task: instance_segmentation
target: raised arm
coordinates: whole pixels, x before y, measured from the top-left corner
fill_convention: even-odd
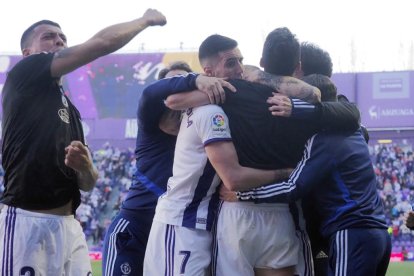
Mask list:
[[[100,31],[87,41],[81,44],[61,50],[55,54],[51,67],[51,74],[55,77],[59,77],[76,69],[94,60],[99,57],[109,54],[121,48],[134,38],[135,36],[148,27],[157,25],[162,26],[166,24],[166,20],[165,16],[156,10],[148,9],[141,18],[131,21],[110,26]]]
[[[321,93],[319,89],[308,84],[300,80],[293,77],[285,76],[278,76],[267,73],[263,71],[259,68],[254,66],[249,65],[245,65],[244,75],[244,79],[253,82],[257,82],[273,88],[276,91],[282,94],[293,98],[297,98],[310,103],[316,103],[321,101]]]

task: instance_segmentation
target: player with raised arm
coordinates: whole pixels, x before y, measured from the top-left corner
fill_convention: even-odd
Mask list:
[[[2,93],[3,114],[2,127],[2,162],[5,172],[4,181],[5,189],[1,202],[5,204],[0,215],[0,239],[1,257],[0,270],[2,275],[91,275],[91,268],[85,236],[79,223],[73,216],[80,203],[80,190],[89,191],[94,187],[98,174],[84,139],[80,113],[64,93],[61,84],[61,77],[70,72],[100,57],[117,50],[122,47],[147,27],[167,24],[164,15],[154,9],[148,9],[142,17],[131,21],[110,26],[102,30],[84,43],[68,48],[66,37],[57,23],[47,20],[36,22],[23,33],[21,40],[21,48],[24,58],[14,66],[8,74]]]

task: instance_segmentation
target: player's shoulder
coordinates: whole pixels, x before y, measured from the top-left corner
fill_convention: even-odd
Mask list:
[[[223,108],[219,106],[214,104],[210,104],[201,106],[193,108],[192,107],[192,111],[195,113],[210,113],[219,112],[224,113]]]
[[[39,52],[41,53],[32,54],[22,59],[11,69],[10,74],[12,74],[16,72],[32,72],[33,70],[37,70],[38,67],[41,67],[48,63],[50,63],[53,58],[53,53],[43,52]]]
[[[228,125],[228,119],[225,113],[221,107],[216,105],[210,104],[211,105],[206,105],[186,110],[186,117],[190,120],[194,122],[198,122],[195,124],[199,124],[203,125],[209,122],[213,122],[213,124],[219,121],[221,126],[222,125]]]
[[[315,135],[314,144],[316,146],[323,149],[327,152],[339,154],[340,155],[346,152],[357,150],[361,146],[366,146],[365,141],[361,133],[357,131],[355,132],[326,131],[321,131]]]
[[[250,82],[245,80],[238,79],[234,79],[229,82],[236,88],[236,92],[226,92],[226,101],[224,104],[227,108],[231,105],[238,105],[238,102],[243,101],[255,102],[260,101],[261,103],[263,99],[267,99],[275,91],[272,88],[259,83]]]
[[[242,89],[255,89],[259,90],[264,89],[269,89],[269,90],[273,89],[263,84],[249,81],[242,79],[232,79],[228,81],[230,82],[230,83],[237,88]]]
[[[36,62],[40,59],[48,59],[48,58],[52,59],[54,55],[54,53],[44,52],[42,52],[38,53],[32,54],[26,57],[25,57],[16,64],[23,64],[32,62]]]

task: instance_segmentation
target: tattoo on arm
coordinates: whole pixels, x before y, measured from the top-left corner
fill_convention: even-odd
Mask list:
[[[259,75],[259,82],[263,84],[271,87],[277,91],[281,90],[280,89],[280,86],[282,82],[282,78],[283,77],[270,74],[263,71],[260,71],[258,75]]]
[[[289,97],[297,98],[310,103],[315,103],[320,101],[319,97],[319,93],[318,89],[300,80],[293,77],[273,75],[264,71],[260,71],[258,74],[258,82],[262,84],[270,87],[274,89],[278,92]]]
[[[316,98],[315,95],[314,91],[312,87],[302,87],[300,94],[301,95],[302,95],[301,99],[304,101],[309,103],[313,103],[318,102],[317,96]]]

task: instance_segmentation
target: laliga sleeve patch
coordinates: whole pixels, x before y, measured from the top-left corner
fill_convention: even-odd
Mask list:
[[[228,125],[226,121],[227,120],[225,116],[223,114],[217,113],[211,117],[211,122],[212,132],[214,136],[220,136],[218,137],[227,136],[227,131]]]

